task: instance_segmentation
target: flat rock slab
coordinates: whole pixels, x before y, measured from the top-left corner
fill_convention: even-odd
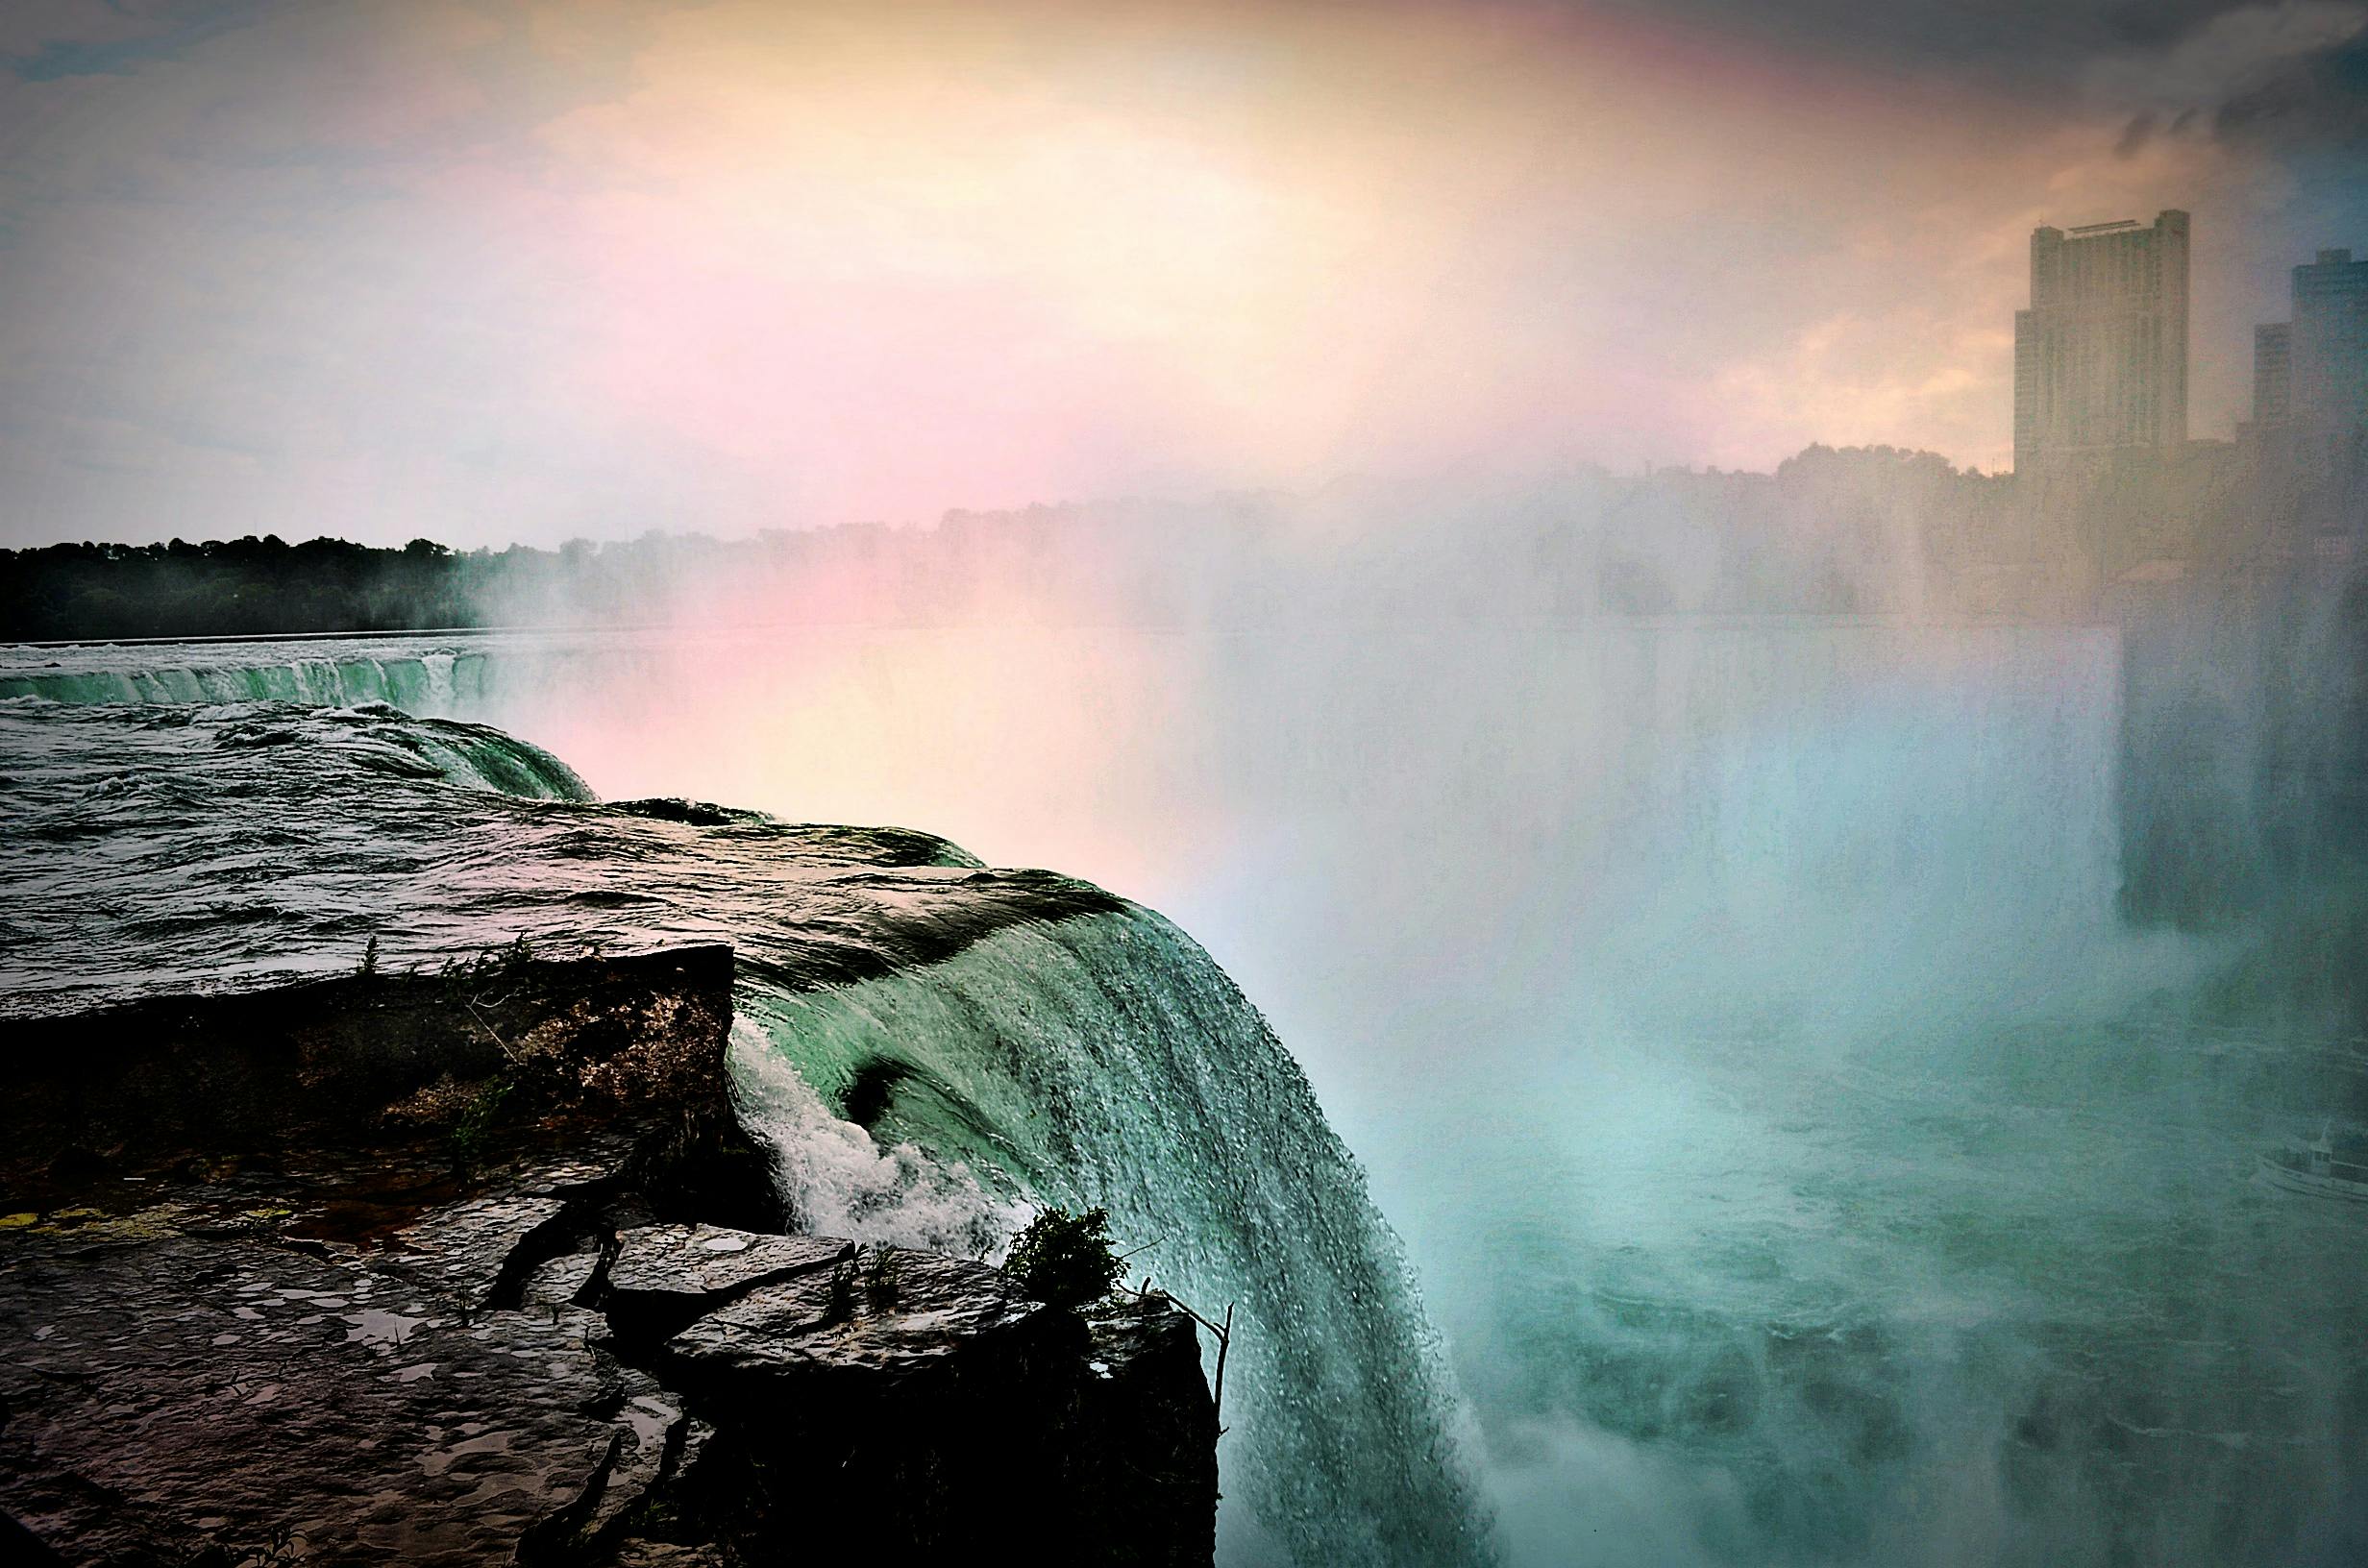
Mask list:
[[[706,1225],[650,1225],[622,1231],[604,1279],[600,1304],[623,1336],[647,1339],[663,1338],[694,1319],[765,1285],[826,1275],[854,1259],[854,1244],[841,1239],[804,1236],[763,1235]]]
[[[1036,1354],[1081,1356],[1085,1340],[1075,1317],[1022,1296],[1008,1275],[986,1264],[906,1249],[866,1246],[826,1266],[754,1282],[675,1333],[664,1344],[667,1364],[703,1384],[719,1377],[797,1382],[824,1373],[862,1374],[867,1384],[882,1388],[961,1361],[992,1361],[1015,1371]]]
[[[183,1239],[79,1244],[62,1238],[12,1243],[0,1258],[0,1510],[75,1563],[182,1562],[217,1550],[228,1559],[452,1564],[505,1563],[574,1541],[612,1520],[658,1480],[682,1411],[648,1376],[620,1366],[591,1344],[599,1320],[579,1311],[488,1313],[474,1322],[414,1284],[266,1243]]]
[[[473,1311],[499,1304],[506,1287],[522,1288],[527,1265],[537,1261],[527,1249],[537,1233],[555,1227],[569,1208],[566,1199],[554,1193],[514,1192],[483,1195],[438,1208],[393,1234],[389,1252],[373,1260],[378,1268],[408,1277]]]

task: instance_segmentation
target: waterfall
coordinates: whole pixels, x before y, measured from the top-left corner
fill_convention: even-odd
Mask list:
[[[1243,1330],[1226,1376],[1227,1561],[1457,1562],[1499,1547],[1518,1563],[2274,1561],[2368,1479],[2331,1460],[2368,1410],[2342,1217],[2292,1212],[2246,1185],[2256,1149],[2285,1132],[2272,1080],[2287,1046],[2249,1000],[2243,930],[2201,938],[2123,923],[2123,648],[2112,629],[1621,621],[1560,625],[1172,637],[1078,631],[495,639],[108,650],[45,673],[121,704],[184,664],[243,696],[267,679],[324,693],[410,688],[477,716],[549,744],[605,789],[927,823],[999,858],[1086,869],[1179,915],[1286,1027],[1292,1054],[1198,946],[1135,904],[990,872],[939,842],[801,827],[690,803],[591,807],[451,796],[390,827],[391,795],[297,783],[293,747],[250,786],[310,837],[337,800],[364,855],[417,838],[418,892],[344,881],[329,951],[471,941],[702,936],[740,948],[743,1094],[807,1224],[880,1239],[990,1251],[1034,1204],[1107,1205],[1141,1271],[1206,1311],[1238,1302]],[[282,717],[375,778],[407,778],[391,709]],[[325,944],[295,899],[245,918],[256,963]],[[564,796],[502,747],[426,776]],[[1001,900],[1014,912],[915,945],[884,937]],[[164,923],[219,896],[207,887],[138,911]],[[2217,1521],[2163,1507],[2163,1497],[2230,1500]],[[806,960],[845,945],[872,956],[819,975]],[[0,680],[43,674],[33,650],[0,658]],[[130,796],[94,804],[149,823],[160,809]]]
[[[959,1245],[993,1232],[1011,1197],[1108,1208],[1122,1247],[1142,1249],[1131,1267],[1211,1316],[1234,1305],[1237,1324],[1226,1377],[1225,1484],[1302,1563],[1444,1565],[1487,1560],[1474,1506],[1459,1465],[1440,1351],[1422,1317],[1399,1245],[1369,1202],[1361,1170],[1325,1122],[1302,1072],[1257,1011],[1191,939],[1155,914],[1131,909],[1008,928],[930,968],[818,992],[773,991],[759,975],[744,987],[744,1007],[766,1047],[797,1068],[790,1083],[761,1060],[744,1069],[752,1123],[779,1146],[794,1206],[872,1238]],[[810,1090],[846,1102],[868,1084],[870,1137],[888,1150],[851,1166],[835,1139],[819,1162]],[[898,1148],[933,1156],[934,1167],[894,1167]]]
[[[166,703],[285,701],[336,707],[383,702],[422,716],[448,717],[474,710],[486,695],[486,651],[393,643],[382,650],[368,644],[262,643],[102,646],[66,649],[0,648],[0,698],[29,697],[70,703]]]
[[[0,882],[28,892],[10,912],[12,1004],[48,1010],[352,966],[370,943],[390,968],[530,940],[537,950],[724,939],[741,954],[737,1063],[747,1120],[775,1146],[786,1196],[810,1228],[992,1254],[1036,1204],[1105,1205],[1141,1275],[1212,1315],[1237,1308],[1225,1383],[1222,1538],[1229,1559],[1422,1568],[1491,1561],[1489,1526],[1463,1466],[1458,1403],[1400,1248],[1290,1052],[1209,955],[1160,917],[1091,887],[1042,873],[998,872],[925,834],[803,827],[678,800],[599,805],[565,763],[495,728],[407,714],[365,693],[426,694],[432,666],[417,656],[338,650],[265,664],[52,672],[0,705],[0,762],[24,825],[0,850]],[[335,706],[260,699],[275,688],[337,698]]]

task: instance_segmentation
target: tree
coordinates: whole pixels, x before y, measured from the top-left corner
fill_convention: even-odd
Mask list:
[[[1123,1262],[1112,1250],[1107,1211],[1099,1206],[1076,1214],[1053,1206],[1041,1212],[1015,1237],[1003,1266],[1028,1297],[1055,1306],[1074,1309],[1106,1296],[1122,1272]]]

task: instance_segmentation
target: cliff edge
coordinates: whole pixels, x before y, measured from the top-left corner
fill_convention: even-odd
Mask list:
[[[1217,1428],[1191,1319],[1156,1294],[1078,1314],[1030,1300],[985,1263],[783,1231],[767,1158],[738,1129],[727,1066],[733,955],[713,945],[555,963],[514,950],[415,975],[357,974],[240,995],[158,999],[20,1026],[0,1122],[0,1556],[58,1563],[741,1563],[837,1553],[900,1562],[956,1549],[1044,1563],[1206,1564],[1213,1551]]]

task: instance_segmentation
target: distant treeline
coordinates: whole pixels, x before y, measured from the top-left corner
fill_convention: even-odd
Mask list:
[[[914,562],[929,558],[932,531],[866,524],[763,533],[752,539],[724,543],[705,535],[648,533],[631,541],[570,541],[555,550],[524,546],[460,551],[423,537],[399,548],[378,548],[326,536],[292,545],[275,535],[162,544],[74,543],[0,551],[0,642],[377,632],[510,626],[624,625],[721,613],[744,617],[810,608],[816,583],[861,581],[853,590],[826,595],[844,611],[910,619]],[[751,604],[751,584],[776,590]]]
[[[2358,530],[2368,465],[2361,450],[2312,456],[2197,442],[2175,453],[2136,457],[2080,478],[2029,482],[1957,469],[1929,452],[1813,447],[1765,474],[1674,469],[1625,477],[1588,467],[1528,480],[1344,481],[1311,493],[1252,492],[1190,501],[1138,500],[948,514],[931,527],[862,524],[762,533],[738,541],[652,532],[632,541],[457,551],[424,537],[393,550],[325,538],[292,546],[276,537],[141,546],[89,543],[0,552],[0,640],[372,632],[514,625],[1033,623],[1172,625],[1680,615],[1928,614],[2086,619],[2125,577],[2160,577],[2165,564],[2307,556]]]
[[[12,641],[387,631],[497,625],[505,607],[567,580],[572,600],[584,600],[604,574],[584,570],[597,553],[581,544],[556,551],[527,548],[461,552],[424,538],[399,548],[374,548],[326,536],[292,545],[274,535],[193,544],[180,540],[146,546],[79,543],[0,552],[0,636]],[[621,588],[603,605],[594,591],[586,608],[623,610]]]
[[[421,539],[402,549],[376,549],[326,537],[292,546],[276,536],[190,544],[177,539],[162,545],[69,544],[0,553],[0,623],[10,639],[109,638],[384,630],[478,624],[475,583],[490,563]]]

